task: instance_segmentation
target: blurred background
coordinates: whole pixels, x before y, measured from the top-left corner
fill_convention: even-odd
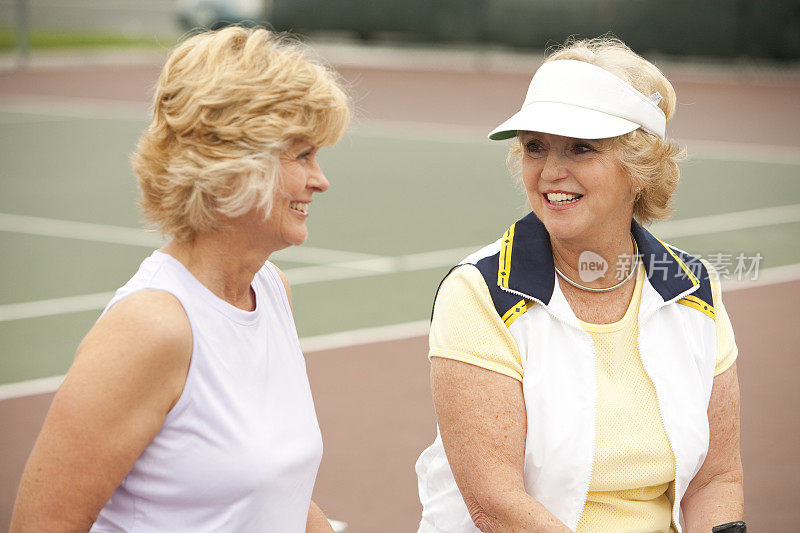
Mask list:
[[[76,346],[113,293],[163,240],[141,229],[135,182],[127,160],[149,119],[151,91],[168,50],[197,27],[218,28],[228,23],[261,24],[298,34],[341,74],[354,99],[354,127],[336,147],[322,150],[320,160],[333,186],[313,205],[308,243],[274,255],[293,285],[296,319],[326,445],[314,498],[330,516],[348,522],[350,533],[415,531],[420,514],[413,463],[436,434],[427,375],[427,323],[436,286],[451,266],[478,247],[494,240],[526,210],[524,196],[505,169],[506,143],[489,143],[485,134],[519,108],[531,76],[549,48],[573,37],[592,37],[611,32],[661,68],[677,88],[678,108],[667,133],[688,148],[672,220],[654,225],[659,236],[688,251],[727,262],[726,303],[739,344],[747,520],[754,531],[795,531],[800,515],[794,496],[800,492],[800,421],[795,412],[800,393],[793,380],[800,369],[794,302],[800,300],[800,43],[800,0],[725,1],[585,0],[373,0],[0,0],[0,401],[0,531],[7,527],[20,474],[53,395],[72,359]],[[737,272],[739,255],[747,259],[748,272]]]
[[[1,0],[0,5],[0,25],[3,29],[2,46],[6,50],[15,37],[29,32],[30,44],[38,48],[71,41],[77,45],[82,39],[98,43],[104,35],[108,43],[163,43],[181,32],[200,26],[215,29],[230,23],[268,24],[277,30],[327,37],[354,38],[369,42],[385,41],[450,44],[491,45],[539,49],[562,42],[567,35],[597,36],[610,30],[641,54],[661,53],[679,56],[789,60],[800,58],[800,2],[793,0],[708,0],[701,2],[689,0],[568,0],[408,0],[401,2],[385,0],[196,0]]]

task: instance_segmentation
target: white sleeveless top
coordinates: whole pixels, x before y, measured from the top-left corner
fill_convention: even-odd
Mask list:
[[[257,307],[252,313],[236,308],[214,295],[174,258],[157,250],[142,263],[134,277],[118,291],[105,310],[134,292],[144,289],[164,290],[177,298],[187,313],[193,336],[193,349],[187,379],[180,399],[168,414],[159,433],[146,448],[102,510],[90,532],[280,532],[304,532],[312,492],[322,453],[322,442],[299,342],[284,286],[274,266],[266,263],[252,281]]]

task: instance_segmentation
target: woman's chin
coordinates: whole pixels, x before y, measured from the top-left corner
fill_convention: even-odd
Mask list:
[[[550,236],[560,240],[569,240],[574,239],[585,233],[587,228],[573,220],[554,220],[548,216],[541,222],[543,222]]]
[[[290,246],[299,246],[305,243],[308,237],[308,232],[303,232],[292,236],[292,237],[286,240]]]

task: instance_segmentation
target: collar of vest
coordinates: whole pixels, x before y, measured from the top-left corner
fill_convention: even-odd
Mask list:
[[[505,291],[515,293],[527,298],[535,299],[548,306],[554,291],[555,272],[549,235],[544,225],[532,212],[531,213],[518,221],[507,230],[501,239],[497,285]],[[650,283],[666,303],[699,287],[699,281],[682,257],[688,255],[662,242],[634,220],[631,221],[631,232],[636,241]]]

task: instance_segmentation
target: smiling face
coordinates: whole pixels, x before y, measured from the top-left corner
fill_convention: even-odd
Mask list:
[[[299,141],[292,144],[280,157],[280,176],[276,188],[272,210],[266,224],[272,249],[276,250],[304,243],[308,235],[306,224],[309,214],[309,209],[313,194],[325,192],[330,186],[316,159],[318,147],[306,141]]]
[[[635,195],[628,177],[623,171],[611,139],[586,140],[536,132],[525,132],[522,136],[522,178],[532,210],[543,223],[552,237],[562,240],[579,240],[588,244],[607,235],[629,232]]]

